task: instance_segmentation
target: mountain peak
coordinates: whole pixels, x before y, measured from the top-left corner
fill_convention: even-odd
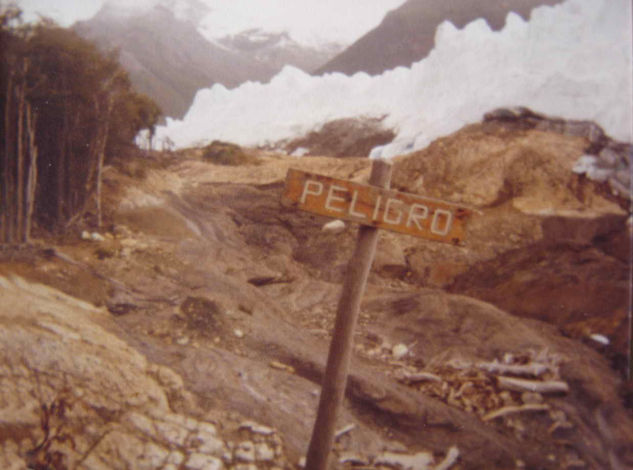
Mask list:
[[[350,75],[360,71],[375,75],[399,66],[408,67],[422,59],[432,50],[435,44],[435,32],[443,22],[448,21],[458,29],[481,17],[493,31],[504,28],[508,12],[514,12],[525,19],[529,19],[532,9],[542,5],[555,5],[562,0],[445,0],[441,2],[430,0],[408,0],[398,8],[389,12],[378,26],[364,35],[347,49],[317,70],[316,75],[331,72],[340,72]]]
[[[130,2],[125,0],[106,0],[97,16],[104,16],[112,18],[134,18],[142,16],[153,11],[159,11],[168,12],[177,19],[183,21],[190,22],[197,25],[202,17],[208,14],[211,10],[205,3],[199,0],[138,0],[134,2]]]

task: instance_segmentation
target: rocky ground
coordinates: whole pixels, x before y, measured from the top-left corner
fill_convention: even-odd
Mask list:
[[[106,170],[107,225],[99,230],[85,226],[59,237],[44,236],[28,248],[0,252],[0,464],[7,469],[249,469],[298,468],[307,449],[343,274],[354,245],[356,226],[347,226],[341,231],[322,230],[327,219],[285,209],[278,203],[288,167],[359,181],[368,179],[370,161],[360,158],[296,158],[254,150],[258,162],[235,166],[216,165],[202,159],[199,151],[151,155]],[[547,129],[525,128],[494,120],[470,126],[420,152],[395,159],[393,185],[397,189],[476,206],[481,212],[469,223],[466,246],[456,247],[383,232],[361,310],[346,401],[339,419],[333,462],[339,468],[453,469],[633,469],[633,424],[631,390],[624,381],[629,293],[630,228],[625,200],[571,169],[591,144],[587,137]]]

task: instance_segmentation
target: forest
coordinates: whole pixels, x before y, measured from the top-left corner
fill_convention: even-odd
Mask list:
[[[102,52],[93,44],[69,29],[62,28],[47,19],[31,25],[23,23],[20,8],[9,6],[0,10],[0,48],[2,52],[0,76],[0,247],[27,244],[36,230],[58,233],[64,232],[75,222],[82,219],[96,226],[102,225],[101,192],[103,166],[135,150],[134,138],[141,129],[148,129],[151,136],[161,114],[159,107],[148,97],[135,91],[126,72],[119,65],[116,51]]]

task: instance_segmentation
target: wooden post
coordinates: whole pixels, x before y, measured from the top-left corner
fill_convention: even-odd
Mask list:
[[[325,373],[323,378],[318,411],[306,459],[306,470],[327,470],[330,451],[333,443],[337,414],[344,397],[353,343],[353,334],[359,311],[361,300],[375,253],[378,236],[378,229],[368,226],[360,226],[355,251],[348,265],[342,291],[337,310],[335,326],[330,346]],[[370,181],[371,185],[387,188],[390,182],[392,168],[390,163],[383,160],[373,160]]]
[[[633,291],[629,290],[628,307],[628,337],[628,364],[627,377],[628,381],[633,383]],[[633,281],[633,237],[629,235],[629,285],[632,285]],[[629,227],[629,231],[633,229],[633,227]],[[633,181],[631,184],[633,190]]]

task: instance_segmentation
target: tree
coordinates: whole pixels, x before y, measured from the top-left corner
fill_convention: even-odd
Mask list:
[[[30,60],[25,54],[22,46],[27,30],[23,29],[16,34],[10,32],[9,28],[19,21],[20,13],[16,8],[10,8],[0,13],[0,45],[4,51],[2,66],[0,70],[0,105],[3,110],[1,120],[2,135],[0,141],[2,156],[0,160],[0,180],[2,184],[2,191],[0,197],[0,242],[15,244],[25,243],[29,241],[35,197],[37,166],[37,147],[35,139],[35,114],[27,97],[27,77],[29,72]]]
[[[152,132],[160,116],[160,109],[148,98],[135,92],[125,71],[120,67],[115,53],[104,55],[96,47],[73,32],[45,21],[32,26],[19,24],[19,10],[10,8],[0,12],[3,56],[0,77],[3,133],[0,178],[2,185],[0,243],[22,243],[27,242],[33,219],[42,228],[61,231],[94,206],[97,224],[101,225],[101,182],[104,163],[110,158],[133,144],[136,133],[145,128]]]

